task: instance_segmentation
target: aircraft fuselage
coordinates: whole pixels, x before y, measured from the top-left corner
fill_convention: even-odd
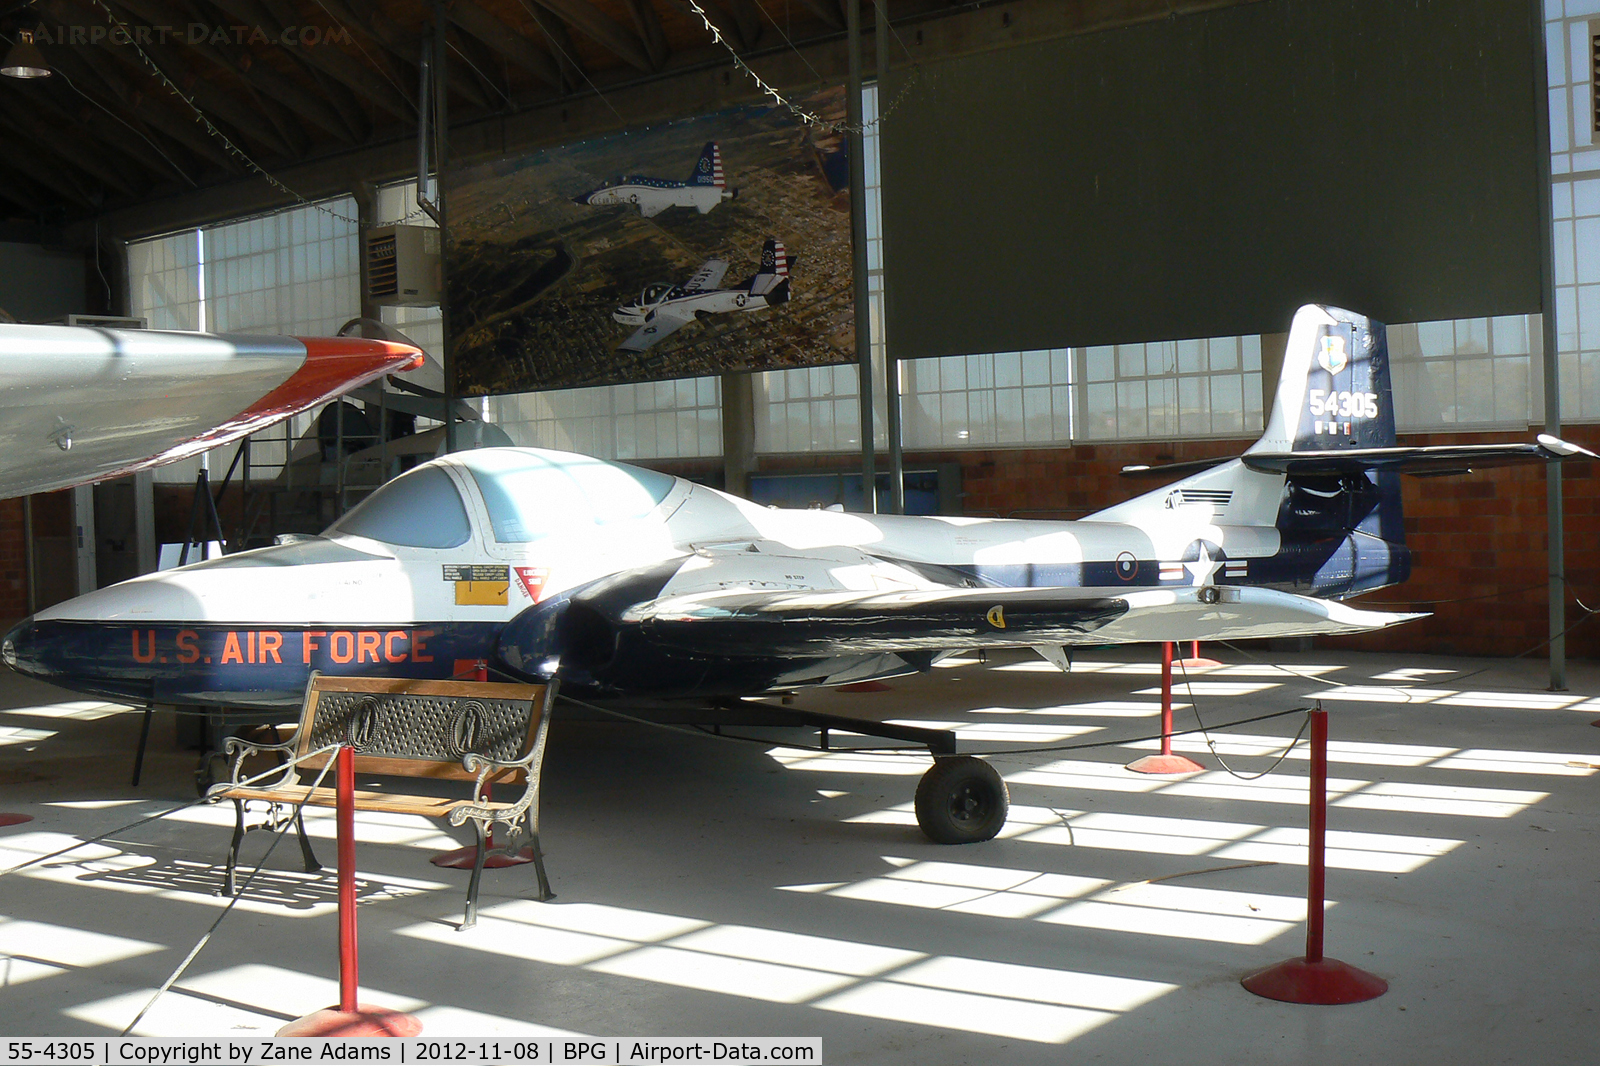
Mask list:
[[[640,604],[668,602],[690,615],[718,610],[717,599],[746,592],[872,593],[909,598],[948,589],[1104,589],[1108,594],[1192,592],[1199,586],[1262,586],[1319,595],[1340,595],[1403,578],[1403,549],[1360,534],[1279,531],[1271,525],[1229,521],[1282,492],[1283,477],[1259,474],[1261,499],[1174,505],[1160,522],[1101,520],[1060,522],[948,517],[908,517],[772,509],[677,479],[649,513],[620,521],[586,521],[581,514],[524,543],[501,543],[479,484],[452,460],[444,463],[471,516],[471,536],[449,549],[394,545],[332,529],[326,538],[272,547],[133,579],[41,612],[6,636],[6,661],[29,675],[109,698],[166,704],[273,707],[297,705],[310,672],[437,678],[471,674],[479,661],[521,676],[559,675],[565,685],[599,693],[665,696],[744,695],[807,684],[834,684],[924,669],[937,655],[892,650],[837,653],[790,622],[770,648],[723,645],[720,652],[672,644],[670,622],[630,615]],[[921,638],[947,628],[951,647],[1066,642],[1080,638],[1064,632],[1045,642],[991,627],[981,639],[983,610],[960,605],[908,609],[902,604],[882,612],[884,633],[912,619]],[[1118,639],[1164,639],[1158,631],[1120,630]],[[1085,628],[1080,642],[1103,642]]]

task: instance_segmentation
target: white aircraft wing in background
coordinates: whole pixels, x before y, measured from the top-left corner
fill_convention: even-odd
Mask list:
[[[705,262],[684,285],[683,289],[688,292],[694,292],[710,290],[719,287],[730,265],[726,260],[712,259]]]
[[[0,328],[0,499],[111,478],[191,456],[279,422],[383,375],[419,367],[423,355],[417,347],[394,340],[232,335],[67,326],[3,324]]]
[[[692,313],[686,312],[681,315],[673,313],[674,309],[663,308],[652,315],[649,321],[634,332],[628,339],[618,346],[620,350],[636,352],[646,351],[657,343],[695,320]]]

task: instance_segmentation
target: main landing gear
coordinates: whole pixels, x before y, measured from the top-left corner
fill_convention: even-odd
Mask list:
[[[1001,776],[989,763],[972,756],[945,756],[936,758],[934,765],[920,780],[915,796],[915,812],[919,827],[930,840],[943,844],[960,844],[986,841],[995,837],[1006,822],[1009,806],[1009,793]]]
[[[919,828],[933,842],[943,844],[977,843],[993,839],[1005,825],[1009,809],[1009,792],[999,773],[988,762],[970,755],[956,755],[956,737],[951,731],[771,707],[767,712],[795,723],[819,727],[822,750],[831,750],[830,730],[908,741],[925,746],[936,761],[919,782],[915,796],[914,809]]]

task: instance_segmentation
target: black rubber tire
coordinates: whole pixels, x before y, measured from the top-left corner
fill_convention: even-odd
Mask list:
[[[1009,793],[1003,780],[990,764],[973,756],[937,758],[933,766],[920,780],[915,797],[915,812],[919,827],[930,840],[943,844],[962,844],[986,841],[995,837],[1005,824],[1009,808]]]

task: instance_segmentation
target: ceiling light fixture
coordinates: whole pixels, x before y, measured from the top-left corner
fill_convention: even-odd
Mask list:
[[[3,62],[0,66],[0,74],[17,79],[34,79],[50,77],[53,73],[44,57],[35,44],[32,31],[18,31],[17,40],[6,54]]]

